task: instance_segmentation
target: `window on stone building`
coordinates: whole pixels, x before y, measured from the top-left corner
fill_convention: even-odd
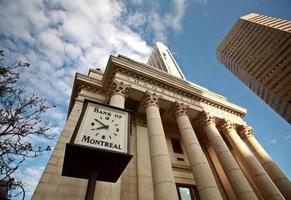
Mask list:
[[[171,138],[172,148],[173,146],[173,151],[176,153],[183,154],[183,152],[181,144],[179,139],[177,139]]]
[[[199,200],[199,196],[197,190],[195,186],[183,185],[178,184],[177,187],[179,198],[179,200]]]

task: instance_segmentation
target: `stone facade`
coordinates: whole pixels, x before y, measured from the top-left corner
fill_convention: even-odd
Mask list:
[[[254,139],[250,140],[246,133],[246,124],[243,119],[247,110],[230,102],[224,97],[180,78],[176,77],[149,65],[137,62],[126,57],[119,55],[119,57],[110,56],[105,72],[91,69],[88,75],[76,74],[68,114],[67,122],[33,195],[33,200],[79,200],[84,199],[87,180],[65,177],[61,176],[65,148],[65,144],[69,142],[81,112],[84,99],[87,99],[121,108],[125,108],[133,111],[130,140],[130,153],[133,157],[117,183],[96,182],[95,200],[178,200],[183,190],[188,189],[193,193],[193,198],[198,196],[202,199],[285,199],[277,188],[282,186],[286,187],[284,195],[286,199],[290,198],[290,183],[271,158],[265,159],[266,152]],[[248,149],[243,140],[250,146]]]

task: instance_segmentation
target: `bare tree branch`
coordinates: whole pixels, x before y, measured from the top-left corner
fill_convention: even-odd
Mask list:
[[[21,195],[24,200],[25,196],[25,192],[22,180],[17,180],[14,174],[27,158],[33,158],[38,156],[43,152],[49,151],[50,147],[46,145],[35,145],[30,142],[29,137],[35,136],[47,139],[52,139],[48,132],[53,127],[48,122],[42,119],[42,115],[47,111],[54,106],[48,104],[46,99],[41,98],[35,93],[29,96],[26,94],[24,89],[17,86],[17,82],[20,78],[20,69],[29,67],[30,63],[25,63],[19,62],[18,64],[11,66],[6,66],[3,64],[5,56],[3,50],[0,50],[0,182],[8,182],[9,190],[9,198]]]

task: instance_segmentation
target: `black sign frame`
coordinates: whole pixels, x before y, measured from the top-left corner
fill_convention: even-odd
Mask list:
[[[62,172],[62,176],[66,176],[78,178],[89,179],[93,172],[98,174],[97,180],[101,181],[112,182],[116,182],[130,161],[133,156],[129,154],[130,150],[130,137],[132,129],[131,127],[132,123],[132,110],[123,109],[116,107],[97,102],[91,100],[85,99],[81,113],[71,138],[70,142],[66,144],[66,148],[65,152],[63,168]],[[88,103],[96,104],[113,109],[124,111],[128,113],[127,151],[127,153],[93,147],[88,146],[74,143],[75,140],[86,110],[88,106]]]

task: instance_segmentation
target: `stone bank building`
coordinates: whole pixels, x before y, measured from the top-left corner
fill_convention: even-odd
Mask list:
[[[129,138],[130,152],[133,157],[116,184],[97,181],[94,200],[155,200],[232,199],[291,199],[291,184],[287,178],[256,139],[251,127],[242,119],[246,114],[246,109],[232,103],[222,96],[186,80],[179,67],[167,47],[158,42],[149,60],[149,64],[141,63],[124,56],[110,56],[105,71],[90,69],[87,75],[77,73],[75,77],[66,124],[33,195],[33,200],[83,200],[85,195],[87,180],[61,176],[64,158],[65,146],[70,140],[82,110],[83,103],[85,99],[133,111],[131,127],[132,131]]]

